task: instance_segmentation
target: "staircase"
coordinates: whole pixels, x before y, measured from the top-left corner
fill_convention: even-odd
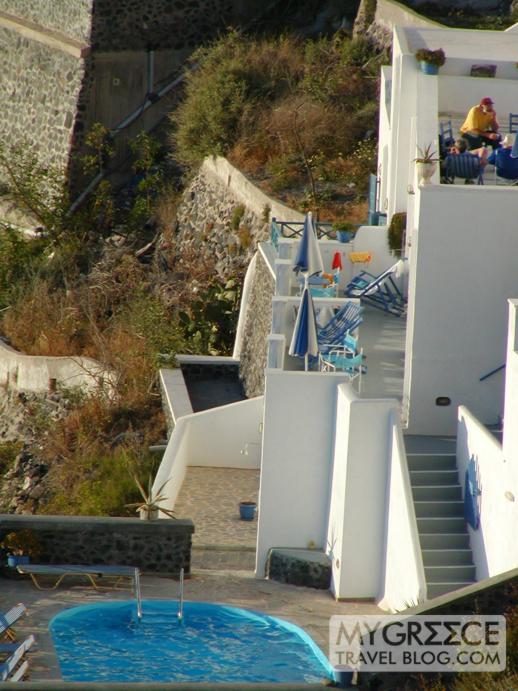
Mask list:
[[[467,529],[463,513],[462,493],[454,453],[426,451],[422,453],[414,452],[407,453],[407,457],[424,567],[428,599],[450,592],[473,583],[476,578]]]

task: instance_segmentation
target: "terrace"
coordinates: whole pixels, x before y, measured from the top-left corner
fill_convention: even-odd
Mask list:
[[[392,397],[402,400],[406,322],[405,316],[400,317],[366,306],[363,313],[363,321],[357,331],[358,343],[366,359],[367,372],[359,381],[355,379],[356,387],[363,397],[378,398]],[[271,244],[261,246],[261,250],[276,278],[276,293],[272,302],[272,329],[269,340],[268,368],[290,372],[304,371],[304,360],[289,355],[288,350],[300,301],[301,285],[292,269],[300,232],[298,224],[282,224],[283,236],[277,233]],[[397,259],[388,251],[385,228],[376,226],[360,226],[351,242],[344,244],[329,236],[326,224],[318,224],[325,232],[319,232],[319,246],[325,269],[329,272],[333,256],[338,252],[342,258],[342,268],[334,297],[313,297],[318,320],[322,311],[322,324],[332,316],[333,312],[348,302],[360,302],[343,296],[345,287],[360,270],[367,268],[373,274],[381,273],[393,264]],[[351,263],[350,255],[370,256],[367,263]],[[319,374],[311,372],[312,377]]]

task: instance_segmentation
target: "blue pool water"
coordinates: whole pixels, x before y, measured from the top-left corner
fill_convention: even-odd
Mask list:
[[[143,601],[143,615],[141,623],[137,622],[134,601],[111,602],[79,607],[66,610],[53,618],[49,625],[64,680],[85,681],[267,682],[315,682],[333,678],[332,669],[326,657],[303,630],[287,622],[256,612],[223,605],[193,602],[184,603],[184,620],[180,623],[177,617],[178,603],[174,601]]]

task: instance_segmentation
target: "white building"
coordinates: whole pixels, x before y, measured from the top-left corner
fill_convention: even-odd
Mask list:
[[[263,244],[258,253],[276,281],[264,396],[201,414],[180,416],[156,479],[157,486],[171,476],[169,506],[173,506],[188,464],[261,467],[256,575],[262,578],[268,551],[279,546],[297,548],[317,547],[328,553],[332,566],[332,590],[337,598],[371,598],[387,609],[396,609],[518,566],[518,549],[514,537],[518,508],[518,433],[510,421],[518,415],[518,343],[516,338],[518,279],[514,258],[518,256],[518,189],[499,185],[488,171],[484,185],[441,185],[438,170],[430,184],[418,184],[414,161],[418,146],[438,148],[439,122],[451,120],[455,129],[470,107],[490,95],[503,125],[513,108],[518,110],[518,71],[516,67],[516,33],[397,27],[394,32],[393,65],[382,69],[379,148],[379,211],[408,213],[406,246],[408,307],[406,320],[369,310],[360,329],[360,342],[368,356],[361,390],[343,373],[303,372],[287,354],[297,304],[291,270],[294,240]],[[395,261],[386,248],[386,227],[362,227],[354,241],[354,251],[372,251],[371,273],[379,274]],[[464,477],[470,460],[478,475],[480,528],[466,527],[463,515]],[[420,47],[443,48],[448,60],[438,76],[422,75],[413,54]],[[326,264],[337,250],[344,254],[343,288],[356,268],[347,261],[348,247],[330,240],[320,241]],[[473,64],[496,65],[496,78],[470,77]],[[486,427],[504,421],[502,444]],[[252,456],[239,453],[250,438],[259,441]],[[336,307],[341,300],[317,298],[317,307]],[[247,310],[246,289],[241,314]]]

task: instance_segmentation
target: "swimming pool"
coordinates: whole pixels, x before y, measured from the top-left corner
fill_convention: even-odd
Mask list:
[[[137,621],[134,601],[121,601],[76,607],[60,613],[51,620],[49,627],[57,653],[63,679],[70,681],[88,681],[265,682],[315,682],[333,678],[332,666],[322,652],[302,629],[282,620],[260,613],[224,605],[194,602],[184,602],[184,618],[180,623],[177,616],[178,606],[177,601],[149,600],[143,602],[143,616],[141,622]]]

